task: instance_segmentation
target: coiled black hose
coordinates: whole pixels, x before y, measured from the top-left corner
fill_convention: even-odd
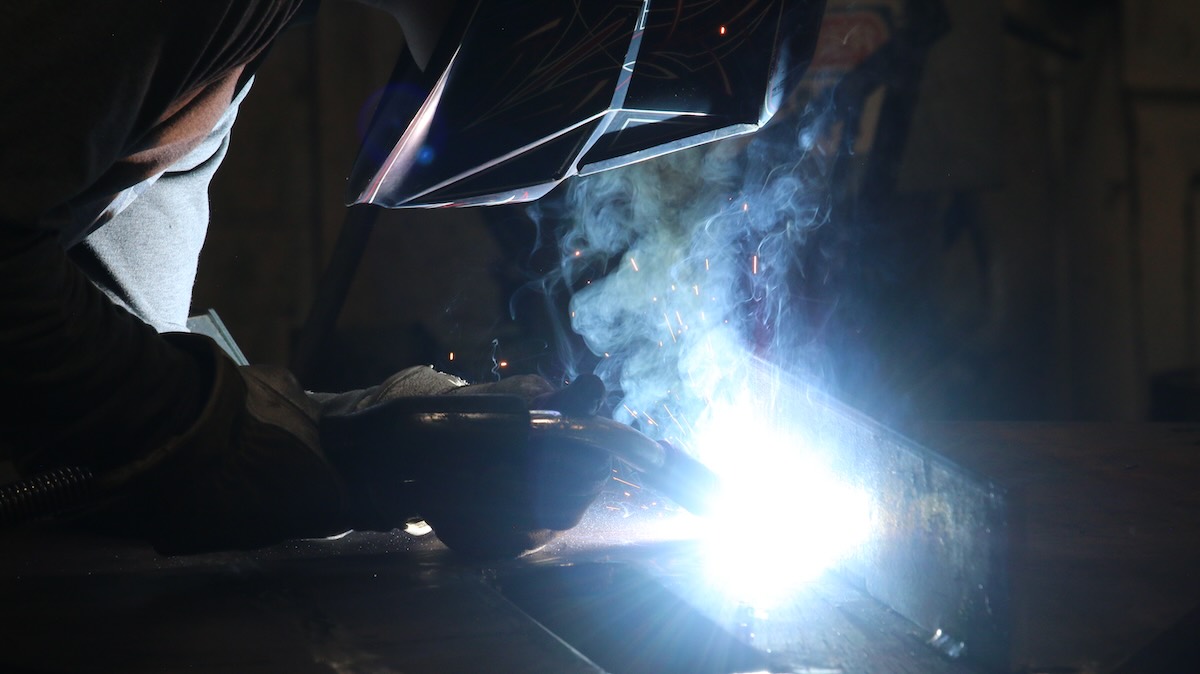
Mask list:
[[[0,527],[6,528],[57,514],[82,504],[90,493],[94,476],[89,469],[77,467],[67,467],[46,472],[0,487]]]

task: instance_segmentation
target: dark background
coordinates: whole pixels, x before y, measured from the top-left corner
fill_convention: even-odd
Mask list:
[[[1190,381],[1164,397],[1163,377],[1199,365],[1197,236],[1200,201],[1200,5],[1191,0],[1068,1],[1026,0],[946,0],[941,17],[916,10],[932,3],[830,1],[831,12],[890,12],[898,27],[932,40],[908,80],[895,73],[864,92],[857,160],[890,159],[887,190],[867,190],[851,211],[842,210],[812,244],[836,245],[841,262],[827,292],[847,308],[827,341],[840,369],[840,395],[883,417],[894,406],[926,418],[1023,419],[1137,419],[1191,416],[1187,406],[1166,412],[1162,402],[1187,403]],[[213,186],[213,219],[196,289],[194,311],[216,308],[252,361],[287,363],[344,216],[344,184],[373,95],[386,80],[404,40],[391,19],[355,4],[328,0],[315,24],[295,29],[281,39],[262,70],[235,129],[232,149]],[[543,331],[546,318],[508,313],[513,291],[548,262],[528,249],[536,233],[521,208],[386,212],[377,226],[334,337],[322,358],[321,387],[362,386],[408,364],[431,363],[475,379],[490,375],[493,355],[511,362],[506,371],[534,371],[558,356]],[[908,101],[899,116],[889,102]]]

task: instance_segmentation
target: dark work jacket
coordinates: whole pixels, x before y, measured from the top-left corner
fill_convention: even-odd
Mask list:
[[[312,11],[316,3],[304,0],[108,0],[104,2],[8,0],[0,4],[0,383],[13,403],[0,406],[0,454],[12,455],[26,472],[76,462],[100,468],[125,462],[188,427],[203,408],[211,387],[206,368],[100,292],[65,253],[137,197],[140,189],[203,142],[223,116],[259,58],[289,22]]]

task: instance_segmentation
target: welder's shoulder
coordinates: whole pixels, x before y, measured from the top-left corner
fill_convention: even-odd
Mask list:
[[[291,21],[304,0],[114,0],[102,3],[75,3],[11,0],[0,5],[0,119],[0,219],[28,223],[38,222],[47,210],[112,177],[105,175],[114,162],[141,150],[152,129],[171,116],[195,92],[232,75],[259,56]]]

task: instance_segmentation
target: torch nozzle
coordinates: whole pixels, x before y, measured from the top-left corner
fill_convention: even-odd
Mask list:
[[[666,459],[661,467],[642,473],[647,486],[668,497],[694,514],[703,516],[710,515],[713,509],[713,503],[720,490],[720,481],[716,474],[701,462],[667,442],[663,441],[659,443],[664,449]]]
[[[676,502],[694,514],[703,515],[709,514],[712,502],[720,488],[718,477],[705,465],[669,443],[654,440],[628,425],[601,417],[568,417],[552,411],[531,411],[530,415],[532,431],[546,439],[556,437],[569,437],[572,442],[590,445],[608,452],[640,473],[646,486]]]

